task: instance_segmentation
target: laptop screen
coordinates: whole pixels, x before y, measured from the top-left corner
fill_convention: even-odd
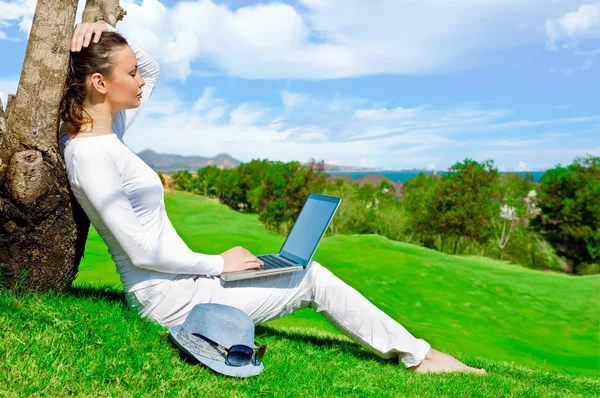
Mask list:
[[[307,265],[332,218],[340,201],[340,198],[314,194],[310,194],[283,245],[280,254],[296,262],[305,266]]]

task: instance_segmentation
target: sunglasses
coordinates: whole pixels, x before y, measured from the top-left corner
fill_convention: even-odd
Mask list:
[[[201,338],[211,344],[227,352],[227,354],[225,363],[231,366],[244,366],[251,363],[255,366],[261,365],[260,364],[268,346],[258,344],[255,340],[254,344],[257,346],[255,348],[244,345],[234,345],[229,348],[223,346],[204,336],[197,333],[192,333],[193,335]]]

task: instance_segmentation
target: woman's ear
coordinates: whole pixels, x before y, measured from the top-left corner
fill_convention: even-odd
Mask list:
[[[101,94],[106,94],[107,90],[107,86],[106,81],[103,75],[97,72],[93,74],[92,74],[90,78],[91,88]]]

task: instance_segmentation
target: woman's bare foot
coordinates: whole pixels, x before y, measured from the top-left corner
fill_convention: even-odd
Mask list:
[[[483,369],[479,369],[468,366],[451,356],[431,348],[422,362],[418,365],[410,368],[420,373],[430,372],[434,373],[447,372],[470,372],[483,375],[488,373]]]

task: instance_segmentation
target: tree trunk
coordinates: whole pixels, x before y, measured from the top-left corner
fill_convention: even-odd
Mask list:
[[[90,222],[72,194],[68,184],[65,166],[58,149],[59,103],[66,83],[71,41],[77,6],[77,0],[44,0],[37,3],[16,96],[9,95],[5,114],[0,103],[0,282],[7,290],[19,285],[37,291],[66,292],[75,278],[84,249]],[[126,15],[119,5],[119,0],[88,0],[82,18],[85,23],[103,19],[114,25]]]
[[[455,242],[454,250],[453,254],[456,254],[457,252],[458,245],[461,237],[459,236],[458,236]]]

